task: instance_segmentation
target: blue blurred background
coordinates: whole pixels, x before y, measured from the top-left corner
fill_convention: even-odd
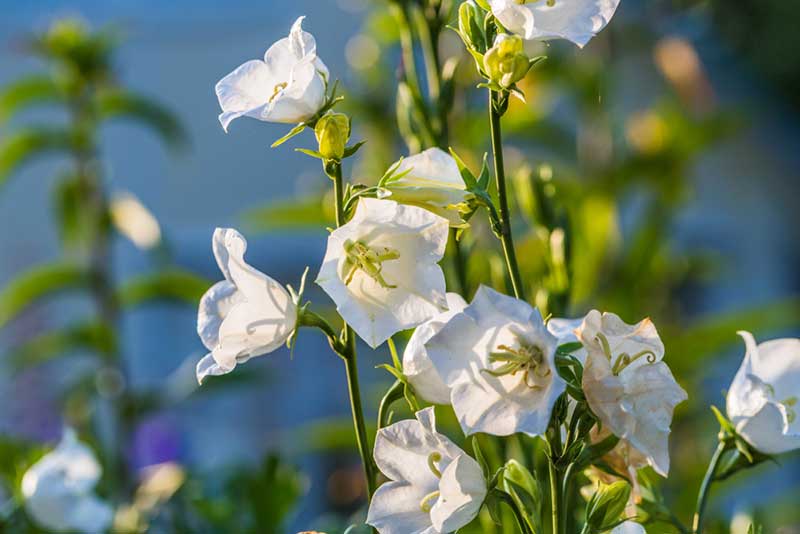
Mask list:
[[[93,25],[117,24],[126,36],[114,63],[124,84],[159,100],[179,116],[190,136],[190,147],[183,154],[169,154],[154,136],[127,124],[109,126],[102,137],[103,160],[111,192],[131,192],[157,217],[177,264],[213,280],[220,278],[209,244],[214,227],[233,225],[249,237],[248,261],[277,279],[296,286],[306,265],[313,276],[324,251],[325,232],[258,231],[242,214],[271,202],[298,197],[326,186],[317,162],[288,150],[268,148],[287,128],[246,119],[236,121],[226,135],[218,124],[215,82],[246,59],[260,57],[269,44],[284,34],[298,15],[307,14],[306,28],[316,35],[320,54],[345,89],[359,84],[359,65],[352,65],[367,12],[368,0],[159,1],[19,1],[1,0],[0,14],[0,86],[41,66],[20,52],[17,43],[31,30],[44,29],[58,16],[78,15]],[[669,239],[678,250],[703,249],[718,266],[702,285],[686,288],[680,296],[686,321],[718,312],[747,308],[800,294],[800,127],[796,87],[798,40],[780,32],[792,29],[752,27],[753,39],[763,30],[780,42],[763,54],[787,53],[785,71],[763,60],[734,24],[704,2],[679,4],[623,0],[615,25],[644,27],[663,43],[668,37],[691,45],[708,86],[706,105],[727,110],[741,125],[733,134],[703,152],[688,170],[689,193],[669,227]],[[358,457],[311,454],[313,444],[292,439],[305,423],[347,416],[349,408],[340,360],[331,354],[321,336],[304,331],[292,360],[285,349],[249,363],[263,380],[185,402],[144,422],[137,432],[132,462],[139,467],[173,459],[209,471],[230,465],[257,461],[266,450],[281,450],[307,471],[309,492],[292,523],[300,528],[328,510],[347,510],[356,499],[338,494],[337,477],[358,476]],[[194,309],[165,304],[140,309],[124,317],[123,347],[133,387],[158,388],[174,382],[177,396],[193,378],[194,364],[205,352],[194,332],[196,316]],[[0,195],[0,288],[25,268],[59,256],[58,236],[48,209],[59,161],[54,158],[26,167],[6,183]],[[0,432],[43,441],[54,441],[61,433],[60,397],[56,385],[68,380],[80,360],[11,376],[0,361]],[[613,123],[652,105],[665,81],[654,50],[628,38],[624,57],[609,64],[615,78],[613,103],[607,110]],[[9,348],[29,334],[60,323],[87,305],[76,297],[31,312],[0,331],[0,349]],[[718,403],[743,354],[736,344],[690,379],[702,387],[690,401],[694,411],[712,402]],[[779,490],[773,470],[754,480],[751,492],[725,498],[727,510],[751,506]],[[115,241],[115,275],[121,279],[148,268],[148,261],[128,240]],[[387,357],[362,350],[361,364],[368,399],[374,406],[388,380],[372,368]],[[634,194],[622,203],[622,233],[646,204]],[[780,476],[798,475],[795,457]],[[42,121],[60,119],[45,111],[33,116]],[[714,437],[713,420],[706,418],[706,434]],[[311,292],[313,301],[327,302],[320,292]],[[397,62],[397,52],[391,51],[385,62]],[[798,335],[800,325],[783,333]]]

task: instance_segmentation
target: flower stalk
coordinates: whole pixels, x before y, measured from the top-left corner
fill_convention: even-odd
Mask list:
[[[489,89],[489,114],[494,165],[499,207],[500,236],[506,264],[515,298],[522,298],[524,293],[522,281],[514,246],[511,228],[507,188],[505,174],[502,144],[501,117],[507,105],[508,94]]]
[[[344,323],[339,350],[339,354],[345,362],[347,381],[357,445],[362,461],[365,474],[368,498],[370,500],[376,488],[375,466],[371,457],[369,440],[367,434],[360,391],[355,340],[355,334],[348,324]],[[345,222],[343,180],[340,162],[328,161],[324,166],[325,171],[334,183],[334,196],[337,227],[341,227]]]
[[[701,534],[706,509],[711,487],[716,477],[717,471],[726,452],[734,446],[730,437],[721,433],[718,445],[710,461],[699,490],[696,508],[693,521],[692,534]]]

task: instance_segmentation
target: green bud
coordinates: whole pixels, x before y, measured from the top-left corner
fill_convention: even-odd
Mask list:
[[[605,532],[615,527],[622,521],[620,518],[627,505],[630,498],[631,488],[629,484],[625,481],[618,481],[608,485],[601,484],[597,491],[591,498],[587,504],[586,513],[586,522],[589,527],[591,532]]]
[[[343,158],[346,146],[350,136],[350,119],[346,114],[330,112],[322,116],[317,122],[315,129],[315,135],[319,145],[319,153],[326,159],[339,161]]]
[[[481,52],[485,51],[486,47],[486,43],[482,28],[480,12],[477,6],[472,0],[468,0],[459,6],[459,18],[458,20],[460,33],[466,45],[474,50]]]
[[[488,3],[487,0],[475,0],[480,7],[487,11],[491,11],[491,8]]]
[[[484,57],[484,69],[490,80],[504,88],[508,88],[518,81],[524,78],[531,66],[530,60],[525,53],[522,38],[516,35],[502,34],[497,36],[493,47],[487,51]]]

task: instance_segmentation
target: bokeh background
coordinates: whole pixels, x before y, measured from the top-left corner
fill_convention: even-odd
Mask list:
[[[691,397],[678,411],[672,443],[675,482],[663,483],[667,497],[687,521],[697,484],[713,445],[717,428],[708,404],[724,405],[723,394],[744,353],[735,330],[752,328],[759,339],[800,334],[800,34],[793,28],[800,15],[800,3],[776,0],[646,1],[624,0],[611,26],[582,52],[563,42],[542,49],[552,58],[523,83],[528,104],[513,104],[507,128],[521,247],[533,300],[577,316],[593,305],[617,311],[630,322],[651,314],[665,338],[670,366]],[[306,265],[314,276],[324,250],[327,182],[316,161],[289,150],[312,142],[308,133],[278,150],[268,148],[287,128],[242,118],[225,135],[217,120],[216,81],[245,60],[258,57],[303,13],[317,40],[319,53],[341,85],[357,136],[370,140],[348,171],[355,181],[374,182],[407,149],[395,124],[394,104],[400,58],[394,27],[383,2],[365,0],[215,1],[0,1],[0,87],[45,67],[24,51],[25,38],[63,16],[79,17],[95,28],[112,25],[123,37],[113,63],[122,84],[156,100],[179,118],[189,143],[172,151],[151,131],[121,120],[103,128],[100,138],[104,180],[111,195],[131,194],[157,218],[163,242],[156,251],[145,251],[124,237],[113,241],[113,276],[120,282],[173,265],[211,281],[220,278],[209,247],[214,227],[233,225],[248,235],[250,263],[295,288]],[[177,500],[199,506],[209,518],[223,518],[239,506],[256,515],[273,506],[286,518],[274,523],[275,533],[333,525],[360,509],[360,465],[351,445],[347,393],[341,364],[318,334],[303,331],[292,359],[286,349],[248,363],[240,378],[197,391],[193,365],[205,353],[195,331],[196,309],[190,304],[157,298],[122,315],[119,335],[128,373],[126,389],[169,400],[138,417],[125,455],[134,469],[174,460],[192,473]],[[91,358],[78,351],[34,365],[14,365],[15,348],[34,335],[64,325],[90,307],[84,296],[69,294],[32,307],[0,329],[0,434],[8,441],[43,444],[56,442],[65,421],[92,419],[104,405],[73,400],[65,393],[94,370]],[[58,221],[53,214],[53,195],[64,160],[54,155],[21,167],[0,185],[0,289],[31,267],[56,260],[61,254]],[[800,532],[800,463],[794,454],[716,487],[712,515],[754,514],[784,533]],[[537,285],[548,249],[531,229],[542,225],[542,210],[529,202],[528,189],[554,200],[575,230],[571,291],[564,296],[557,280]],[[483,94],[475,89],[474,70],[466,59],[459,68],[450,142],[475,165],[486,143]],[[373,368],[389,356],[362,348],[361,363],[370,418],[391,377]],[[470,281],[498,280],[495,257],[476,240],[465,244],[477,251],[468,272]],[[0,144],[22,124],[64,121],[64,113],[45,107],[0,123]],[[445,32],[440,46],[443,58],[462,54],[460,41]],[[311,301],[329,307],[325,295],[311,290]],[[273,453],[281,457],[279,468],[264,459]]]

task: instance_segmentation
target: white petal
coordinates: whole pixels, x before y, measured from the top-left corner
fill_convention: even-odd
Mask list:
[[[419,187],[452,188],[458,190],[464,190],[465,186],[456,162],[452,156],[439,148],[431,148],[417,154],[403,159],[397,169],[395,174],[408,173],[392,183],[395,185]]]
[[[738,432],[755,448],[761,452],[768,454],[780,454],[800,448],[800,436],[785,435],[783,431],[784,427],[784,415],[777,405],[773,403],[766,403],[760,411],[753,416],[742,419],[736,422]]]
[[[535,36],[536,32],[533,13],[527,5],[521,5],[515,0],[489,0],[489,4],[493,13],[505,28],[511,32],[519,35],[526,39],[531,39]]]
[[[318,69],[317,63],[311,59],[307,59],[295,64],[287,79],[287,86],[279,91],[267,107],[263,108],[260,118],[264,121],[282,123],[299,123],[309,120],[322,108],[326,101],[325,88],[325,82]]]
[[[219,365],[214,358],[213,354],[207,354],[196,364],[196,376],[198,383],[202,385],[205,379],[209,376],[220,376],[228,373],[232,371],[234,367],[226,368]]]
[[[219,343],[219,329],[224,319],[234,305],[244,301],[244,296],[236,290],[236,286],[227,280],[223,280],[212,286],[201,298],[198,311],[197,332],[204,344],[209,350],[213,350]]]
[[[404,482],[388,482],[379,487],[373,496],[370,504],[366,523],[376,528],[380,534],[439,534],[432,525],[429,514],[422,511],[421,503],[427,494],[422,488]]]
[[[416,328],[404,350],[403,359],[403,371],[413,388],[416,394],[426,401],[435,404],[450,404],[450,390],[439,375],[429,357],[425,345],[443,326],[451,317],[465,308],[467,304],[461,296],[455,293],[447,293],[448,311],[437,315]]]
[[[222,112],[219,118],[225,132],[232,120],[245,115],[253,114],[258,115],[261,108],[267,104],[277,84],[282,82],[276,79],[273,73],[263,61],[257,60],[251,60],[238,67],[219,81],[216,85],[215,89]]]
[[[113,510],[109,504],[89,494],[78,501],[70,514],[70,518],[68,522],[71,526],[73,530],[87,534],[100,534],[106,532],[109,528],[113,520]]]
[[[442,474],[439,486],[440,495],[432,509],[430,515],[434,526],[438,532],[454,532],[470,523],[478,514],[487,493],[486,483],[481,468],[477,462],[466,454],[462,454],[451,463]]]
[[[640,524],[633,521],[626,521],[613,529],[609,534],[646,534],[644,527]]]
[[[569,40],[581,47],[587,44],[589,40],[606,26],[613,16],[619,4],[619,0],[557,0],[552,7],[545,2],[537,2],[525,5],[532,11],[534,19],[534,34],[530,37],[536,39],[546,39],[561,38]]]

